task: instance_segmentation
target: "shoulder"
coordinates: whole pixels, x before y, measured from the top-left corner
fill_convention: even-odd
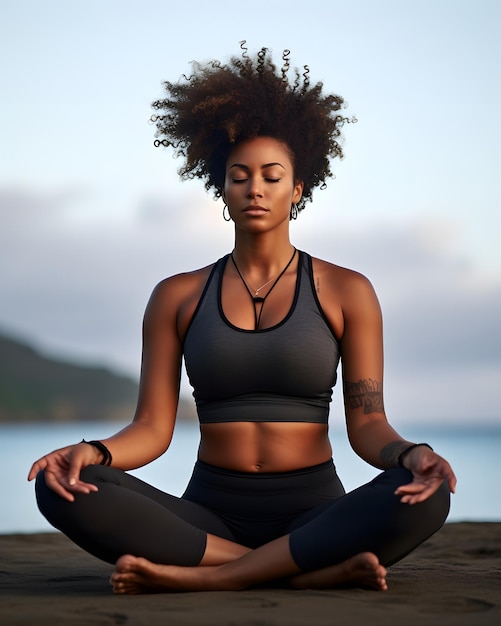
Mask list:
[[[336,336],[340,339],[344,334],[347,324],[358,319],[368,316],[375,319],[379,318],[381,314],[379,303],[374,289],[369,279],[359,272],[316,258],[312,258],[314,287],[321,306],[335,331]]]
[[[169,298],[179,299],[188,296],[199,288],[204,286],[215,264],[214,263],[202,268],[187,272],[175,274],[160,281],[153,289],[152,296],[158,299]]]
[[[368,296],[374,296],[375,292],[371,282],[366,276],[357,271],[340,266],[321,259],[312,257],[313,273],[317,290],[323,288],[331,292],[336,292],[339,296],[350,297],[367,295]]]
[[[175,326],[180,337],[184,336],[184,332],[194,312],[215,264],[214,263],[197,270],[176,274],[162,280],[154,287],[146,308],[145,319],[146,324],[155,324],[155,322],[168,323]]]

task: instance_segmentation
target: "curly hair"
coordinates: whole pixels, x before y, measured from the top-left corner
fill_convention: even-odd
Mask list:
[[[295,179],[304,183],[303,195],[297,210],[302,209],[316,187],[325,187],[327,178],[333,176],[330,166],[330,159],[343,156],[341,141],[341,129],[345,122],[356,121],[342,116],[339,112],[344,105],[344,99],[334,94],[323,95],[323,83],[310,84],[309,67],[305,65],[302,73],[295,67],[293,81],[290,76],[289,50],[285,50],[282,55],[283,66],[278,71],[267,48],[262,48],[253,59],[249,56],[244,40],[241,44],[242,58],[232,57],[225,65],[216,60],[203,64],[192,62],[193,73],[188,78],[185,74],[177,83],[163,82],[167,97],[152,102],[152,107],[162,113],[151,115],[151,121],[157,126],[155,146],[173,147],[176,156],[184,157],[184,165],[178,170],[182,179],[200,178],[205,181],[206,191],[213,191],[216,198],[220,197],[224,187],[226,163],[230,152],[235,144],[259,136],[268,136],[284,142],[291,152]]]

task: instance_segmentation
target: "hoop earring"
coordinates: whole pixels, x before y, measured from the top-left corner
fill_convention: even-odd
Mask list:
[[[290,218],[292,220],[296,220],[298,216],[298,207],[296,203],[294,203],[291,205]]]
[[[227,205],[225,202],[223,209],[223,219],[228,222],[231,221],[231,216]]]

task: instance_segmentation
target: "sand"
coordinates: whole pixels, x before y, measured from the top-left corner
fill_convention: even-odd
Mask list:
[[[413,553],[389,570],[389,591],[380,592],[358,589],[341,589],[329,591],[272,589],[257,589],[240,592],[173,593],[141,596],[118,596],[111,593],[108,580],[112,567],[84,553],[60,533],[25,535],[0,535],[0,625],[67,626],[94,626],[120,624],[135,625],[274,626],[347,625],[424,626],[501,625],[501,523],[450,523]]]

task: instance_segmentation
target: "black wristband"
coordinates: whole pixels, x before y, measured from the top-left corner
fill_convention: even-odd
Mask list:
[[[92,446],[96,448],[103,454],[103,458],[100,464],[103,465],[110,466],[112,462],[112,456],[110,452],[106,446],[100,441],[95,440],[89,441],[82,439],[81,443],[85,443]]]
[[[429,448],[429,449],[433,451],[433,449],[429,444],[425,443],[416,443],[409,446],[402,451],[399,455],[397,459],[398,466],[400,467],[404,467],[403,462],[404,458],[410,451],[419,446],[425,446]]]

